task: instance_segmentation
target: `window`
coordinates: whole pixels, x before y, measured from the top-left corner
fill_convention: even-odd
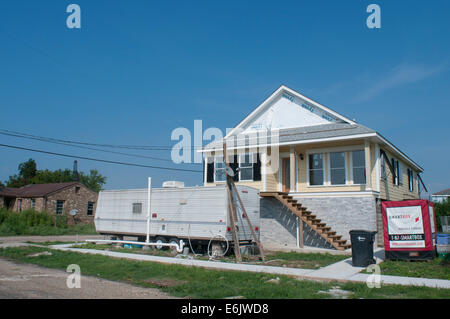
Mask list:
[[[412,192],[414,191],[414,175],[412,170],[408,168],[407,171],[408,179],[408,183],[409,191]]]
[[[402,170],[401,165],[399,161],[393,158],[392,159],[392,165],[394,169],[395,175],[394,177],[393,175],[393,184],[396,185],[401,185],[402,183]]]
[[[94,202],[88,202],[87,209],[87,214],[88,216],[92,216],[93,214]]]
[[[78,194],[80,190],[80,188],[81,187],[77,186],[75,188],[75,193]]]
[[[329,152],[330,166],[330,179],[331,185],[341,185],[346,184],[346,175],[345,152],[331,152],[330,154]]]
[[[253,179],[253,156],[252,152],[247,154],[243,154],[239,156],[239,172],[240,176],[239,180],[247,180],[252,181]]]
[[[365,161],[365,154],[364,150],[360,150],[356,151],[352,151],[351,153],[352,159],[352,168],[353,180],[353,184],[365,184],[366,182]]]
[[[63,213],[64,205],[64,201],[60,200],[57,200],[56,205],[56,214],[61,214]]]
[[[215,181],[217,182],[224,181],[226,180],[225,171],[225,165],[224,161],[223,156],[219,156],[215,157]]]
[[[324,157],[323,153],[319,153],[315,154],[310,154],[308,159],[309,169],[309,184],[312,185],[323,185],[324,183],[324,166],[323,161]]]
[[[384,156],[380,155],[381,159],[380,157],[381,163],[380,162],[381,170],[381,179],[385,180],[387,175],[386,169],[386,165],[385,158]]]
[[[135,213],[142,213],[142,203],[133,203],[132,206],[132,212]]]
[[[31,209],[33,209],[34,211],[35,207],[35,200],[33,197],[31,200]]]
[[[18,199],[18,212],[21,212],[22,210],[22,199]]]

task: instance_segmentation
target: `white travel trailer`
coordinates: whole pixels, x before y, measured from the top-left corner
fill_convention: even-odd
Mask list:
[[[226,185],[207,187],[183,187],[179,185],[172,187],[152,188],[150,196],[147,189],[115,190],[101,191],[99,195],[95,219],[95,225],[98,232],[105,235],[113,235],[121,239],[125,236],[137,236],[139,241],[144,241],[149,228],[150,240],[160,243],[179,243],[180,239],[187,243],[193,242],[203,244],[213,241],[233,241],[228,211],[228,195]],[[260,200],[257,189],[245,186],[236,186],[254,231],[259,239],[260,219]],[[252,234],[241,207],[236,199],[238,236],[240,243],[251,243],[253,239]],[[148,198],[151,198],[149,207]]]

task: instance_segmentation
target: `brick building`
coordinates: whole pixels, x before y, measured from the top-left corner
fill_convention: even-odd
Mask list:
[[[32,209],[39,211],[45,211],[54,215],[66,215],[69,224],[80,223],[92,223],[94,219],[98,195],[99,194],[89,189],[81,183],[77,182],[67,182],[65,183],[33,184],[18,188],[0,187],[0,208],[5,208],[17,212]],[[74,210],[78,211],[74,217],[69,213]]]

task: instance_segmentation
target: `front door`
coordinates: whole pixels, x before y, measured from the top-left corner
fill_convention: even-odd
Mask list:
[[[290,159],[288,158],[283,158],[282,161],[282,191],[288,193],[290,190]]]

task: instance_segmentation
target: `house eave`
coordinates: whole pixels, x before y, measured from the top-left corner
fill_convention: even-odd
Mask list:
[[[273,143],[259,144],[251,145],[251,148],[263,148],[279,146],[301,145],[304,144],[318,143],[338,141],[344,141],[358,139],[370,139],[375,142],[379,143],[383,145],[387,145],[392,151],[410,165],[418,172],[423,172],[423,168],[412,160],[405,154],[401,151],[393,144],[377,132],[373,132],[375,133],[370,133],[349,135],[343,136],[323,138],[301,140],[297,141],[293,141],[278,143]],[[207,148],[197,151],[202,153],[221,152],[223,147],[218,148]],[[238,145],[236,146],[227,147],[228,150],[238,150],[250,148],[248,145]]]

